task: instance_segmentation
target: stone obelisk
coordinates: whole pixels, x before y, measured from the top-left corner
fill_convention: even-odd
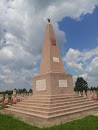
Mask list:
[[[51,23],[50,25],[50,19],[48,19],[48,21],[49,23],[47,24],[45,34],[43,47],[41,61],[40,66],[39,75],[34,77],[33,80],[33,95],[51,95],[68,94],[73,94],[74,92],[73,86],[73,82],[72,75],[66,73],[64,69],[63,63],[61,58],[60,53],[56,39],[55,34],[53,28]]]

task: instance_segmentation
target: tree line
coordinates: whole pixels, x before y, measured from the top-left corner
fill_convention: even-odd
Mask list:
[[[82,77],[78,77],[75,83],[74,91],[79,91],[83,92],[84,89],[86,93],[87,90],[91,90],[94,91],[92,90],[98,91],[98,86],[96,87],[88,87],[88,85],[87,81],[85,81]]]
[[[75,83],[74,91],[79,91],[83,92],[84,89],[86,93],[87,90],[91,90],[94,91],[92,90],[98,91],[98,86],[96,87],[90,87],[89,89],[87,81],[85,81],[82,77],[78,77]],[[28,92],[25,88],[21,89],[17,89],[16,92],[21,94],[22,93],[33,93],[32,89],[31,88]],[[5,94],[3,95],[7,94],[12,95],[13,94],[13,90],[7,90],[3,92],[0,92],[0,94]]]
[[[25,88],[21,89],[16,89],[16,93],[21,93],[19,94],[24,93],[32,93],[32,89],[31,88],[28,92]],[[7,90],[3,92],[0,92],[0,94],[4,94],[5,96],[5,94],[12,95],[13,94],[13,90]]]

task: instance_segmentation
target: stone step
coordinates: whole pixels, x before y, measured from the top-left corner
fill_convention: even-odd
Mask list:
[[[47,116],[37,114],[26,111],[18,110],[11,108],[6,108],[6,110],[11,111],[17,113],[15,112],[25,114],[30,116],[43,118],[47,118]]]
[[[24,100],[20,103],[25,103],[23,102],[28,103],[45,103],[50,104],[51,102],[51,104],[55,103],[68,102],[77,101],[86,100],[90,100],[88,98],[82,97],[77,99],[70,98],[72,99],[68,99],[56,100],[50,101],[52,100]]]
[[[44,95],[32,96],[25,98],[28,99],[39,99],[37,100],[46,99],[56,99],[69,98],[78,97],[82,97],[84,96],[79,96],[75,95],[71,94],[73,95],[54,95],[50,96],[48,95]]]
[[[29,111],[23,110],[25,111],[18,109],[10,108],[6,108],[7,110],[20,113],[26,114],[32,116],[30,115],[38,117],[45,118],[50,119],[48,118],[58,117],[64,115],[69,115],[75,113],[82,112],[83,111],[87,111],[93,109],[98,108],[98,104],[94,104],[96,105],[93,104],[91,105],[86,106],[88,105],[84,106],[86,107],[80,107],[82,108],[78,107],[77,108],[70,110],[66,111],[62,110],[64,111],[58,113],[57,111],[51,113],[47,112],[37,111]]]
[[[61,110],[56,110],[49,112],[51,111],[46,111],[46,109],[42,111],[43,110],[36,110],[35,108],[35,110],[27,108],[28,109],[17,107],[15,108],[13,105],[13,109],[22,110],[23,111],[34,112],[35,114],[39,114],[37,113],[44,115],[50,115],[55,114],[53,115],[57,114],[61,114],[60,113],[69,111],[83,108],[91,106],[96,105],[98,106],[98,103],[94,103],[85,105],[79,106],[77,106],[69,108],[59,109]]]
[[[67,101],[59,102],[52,102],[52,104],[50,100],[50,102],[24,102],[22,101],[17,103],[16,106],[17,104],[28,105],[26,106],[33,105],[38,105],[36,106],[40,105],[45,106],[47,105],[48,106],[52,105],[50,106],[58,106],[68,104],[72,105],[70,104],[75,103],[85,102],[92,101],[86,98],[85,100],[83,99],[78,100],[74,101],[76,100],[71,101]]]
[[[73,107],[86,105],[89,104],[96,103],[92,101],[88,101],[90,102],[87,102],[83,103],[85,102],[81,103],[74,104],[68,105],[59,106],[57,107],[58,106],[53,107],[47,106],[49,107],[45,106],[47,107],[39,106],[34,106],[20,105],[22,104],[19,105],[15,104],[14,106],[13,104],[13,108],[17,109],[20,108],[30,109],[34,110],[37,109],[35,110],[48,111],[53,111],[62,109],[69,108]]]
[[[93,103],[94,101],[87,99],[85,100],[80,101],[82,102],[78,101],[69,102],[59,103],[50,104],[44,103],[29,103],[29,106],[28,104],[24,102],[20,102],[14,105],[17,106],[28,106],[33,107],[31,106],[42,107],[56,107],[68,105],[70,106],[76,104],[78,104],[83,103],[81,104],[91,102]]]
[[[67,115],[65,116],[70,115],[82,112],[96,109],[97,107],[98,109],[98,106],[94,105],[96,106],[93,106],[85,108],[74,110],[68,112],[60,113],[62,114],[57,114],[50,116],[46,117],[49,119],[50,118],[56,118],[62,116],[63,116]]]
[[[53,111],[50,113],[48,114],[50,115],[54,115],[52,114],[56,115],[54,114],[60,114],[64,112],[67,112],[79,109],[88,108],[93,106],[97,106],[98,108],[98,103],[93,103],[84,105],[76,106],[70,108],[66,108],[59,110]]]
[[[85,97],[80,97],[76,98],[69,98],[71,99],[67,98],[69,99],[64,99],[52,100],[51,99],[47,100],[38,100],[40,99],[36,100],[35,99],[33,100],[34,99],[29,100],[31,99],[27,100],[23,100],[22,102],[34,102],[32,103],[36,102],[39,103],[37,102],[42,103],[40,102],[44,103],[48,103],[52,102],[50,103],[59,102],[71,101],[75,100],[73,101],[77,100],[88,99]]]
[[[85,98],[82,96],[72,96],[74,97],[71,96],[69,97],[56,97],[52,98],[54,97],[48,98],[47,97],[45,98],[41,97],[37,98],[39,97],[34,98],[36,97],[28,98],[24,101],[33,100],[56,100],[69,99],[73,99],[77,98],[75,99],[81,98]]]
[[[60,98],[58,99],[63,98],[68,98],[75,97],[79,97],[79,96],[72,94],[65,94],[67,95],[63,94],[65,95],[42,95],[32,96],[28,96],[27,99],[33,99],[31,98],[36,99],[48,99],[55,98],[53,99],[58,98]]]
[[[73,96],[77,96],[74,94],[62,94],[58,95],[42,95],[32,96],[30,97],[38,98],[43,97],[44,98],[48,98],[46,97],[50,98],[54,97],[52,98],[57,97],[66,97]]]

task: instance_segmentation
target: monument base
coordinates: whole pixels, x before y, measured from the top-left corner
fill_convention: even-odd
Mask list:
[[[72,75],[66,73],[50,72],[48,73],[36,76],[33,78],[33,95],[52,95],[67,94],[74,94],[73,82]]]

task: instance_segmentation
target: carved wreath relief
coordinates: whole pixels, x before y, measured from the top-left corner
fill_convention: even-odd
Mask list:
[[[53,38],[51,38],[51,41],[52,45],[56,46],[56,40]]]

